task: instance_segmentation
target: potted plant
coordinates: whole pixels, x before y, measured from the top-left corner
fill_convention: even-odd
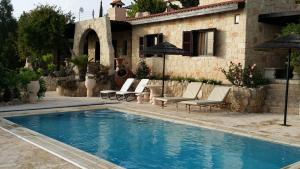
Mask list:
[[[291,56],[291,62],[293,69],[293,79],[295,80],[299,80],[300,78],[300,53],[298,52],[293,52]]]
[[[89,75],[86,76],[85,85],[85,86],[87,89],[87,97],[92,97],[93,95],[93,90],[96,85],[96,80],[94,75],[89,74]]]
[[[38,93],[40,89],[40,85],[39,78],[40,80],[40,75],[33,70],[28,69],[24,68],[20,70],[19,77],[23,88],[25,91],[25,95],[26,95],[29,102],[31,103],[35,103],[38,99]]]
[[[78,72],[77,72],[79,75],[79,79],[82,81],[86,80],[85,79],[86,72],[87,70],[88,60],[88,56],[86,55],[79,55],[81,56],[77,56],[72,59],[71,58],[71,62],[77,67]]]

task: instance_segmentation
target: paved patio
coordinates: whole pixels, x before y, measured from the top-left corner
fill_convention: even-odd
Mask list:
[[[110,108],[136,114],[140,114],[157,118],[180,122],[188,124],[206,127],[256,138],[265,139],[270,141],[289,144],[300,147],[300,115],[288,115],[288,123],[292,126],[288,127],[281,126],[284,117],[280,114],[247,114],[235,113],[224,110],[215,109],[211,112],[205,109],[199,110],[197,107],[193,108],[191,114],[186,111],[184,106],[177,111],[174,105],[170,105],[162,109],[158,106],[154,106],[150,104],[138,104],[134,102],[103,105],[94,105],[97,103],[104,103],[108,101],[97,98],[78,98],[58,97],[53,93],[49,93],[43,101],[36,104],[5,107],[1,107],[0,111],[7,110],[15,110],[24,107],[30,109],[49,107],[57,107],[58,105],[75,106],[74,108],[47,110],[48,111],[73,111],[85,109]],[[73,165],[33,145],[24,141],[13,135],[2,130],[0,130],[0,168],[69,168],[76,168]],[[19,111],[15,112],[0,112],[0,117],[15,114],[23,114],[24,112]],[[37,160],[37,158],[32,158],[33,154],[38,154],[42,161]],[[41,112],[36,110],[24,111],[27,113]],[[90,105],[91,106],[79,107],[75,107],[79,105]],[[112,101],[112,103],[117,103],[116,101]]]

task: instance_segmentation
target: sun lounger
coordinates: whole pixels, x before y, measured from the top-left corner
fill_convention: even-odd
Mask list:
[[[187,88],[182,96],[183,97],[161,97],[155,98],[155,101],[160,101],[162,102],[162,106],[163,108],[166,103],[176,103],[182,101],[190,100],[194,100],[196,99],[199,92],[203,84],[204,83],[198,82],[192,82],[188,84]]]
[[[144,90],[149,81],[149,79],[142,79],[137,86],[135,90],[136,91],[129,92],[131,91],[122,91],[116,92],[116,96],[117,100],[120,100],[125,99],[127,101],[132,101],[127,99],[131,96],[133,96],[137,94],[142,94],[142,93]]]
[[[115,96],[116,92],[119,92],[119,91],[113,90],[103,90],[105,91],[100,91],[100,97],[104,99],[104,98],[108,98],[111,99],[111,97]],[[133,83],[134,82],[134,78],[128,78],[125,82],[120,90],[120,93],[121,92],[125,92],[128,91],[128,90]]]
[[[209,106],[211,112],[211,107],[214,106],[222,104],[224,104],[225,99],[228,94],[230,90],[230,87],[222,86],[216,86],[210,94],[207,100],[197,100],[183,101],[178,103],[181,104],[185,104],[189,109],[189,113],[190,111],[190,107],[193,106],[200,106],[198,107],[205,106]],[[178,106],[177,107],[178,109]]]

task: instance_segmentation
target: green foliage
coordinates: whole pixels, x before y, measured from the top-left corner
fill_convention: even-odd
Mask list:
[[[20,63],[17,55],[16,48],[17,27],[17,23],[16,19],[12,16],[13,8],[10,0],[0,0],[0,63],[1,63],[7,68],[11,69],[15,69],[19,67]]]
[[[150,73],[150,69],[148,65],[146,64],[145,60],[141,60],[138,65],[136,72],[136,78],[138,79],[142,79],[149,78]]]
[[[181,3],[184,8],[187,8],[197,6],[199,5],[199,0],[180,0]]]
[[[264,78],[261,72],[257,69],[256,64],[254,64],[250,66],[246,66],[245,70],[240,63],[236,64],[232,62],[230,62],[229,70],[225,70],[224,68],[221,68],[221,72],[226,76],[227,80],[231,82],[233,85],[238,86],[244,86],[250,88],[255,88],[259,86],[268,84],[269,83],[267,79]]]
[[[54,59],[54,58],[53,54],[48,53],[48,54],[42,56],[42,58],[41,58],[44,63],[49,64],[53,63]]]
[[[28,13],[23,13],[19,19],[18,38],[18,49],[21,56],[24,59],[30,56],[31,57],[38,58],[46,54],[51,53],[56,54],[58,50],[62,49],[64,47],[65,39],[64,35],[66,28],[67,23],[72,22],[72,17],[70,13],[64,14],[61,9],[54,6],[44,5],[40,5],[33,10]]]
[[[226,76],[227,80],[233,84],[233,85],[238,86],[242,86],[243,84],[243,68],[241,64],[241,63],[236,64],[232,62],[230,62],[229,68],[227,72],[224,68],[221,68],[221,72]]]
[[[56,69],[56,65],[52,63],[51,63],[47,65],[48,73],[49,74],[53,74],[53,73]]]
[[[293,67],[295,72],[300,73],[300,52],[298,51],[294,52],[293,52],[291,56],[291,63]]]
[[[134,17],[137,12],[150,12],[152,14],[161,13],[165,11],[167,6],[166,2],[162,0],[134,0],[131,5],[132,5],[132,9],[128,11],[128,15],[131,17]]]
[[[44,79],[41,78],[39,79],[40,89],[38,93],[38,97],[40,98],[45,97],[45,94],[47,90],[46,83]]]
[[[281,34],[283,36],[294,34],[296,34],[300,35],[300,24],[299,24],[291,23],[293,24],[289,24],[282,29]]]
[[[208,84],[217,85],[221,85],[222,83],[222,81],[213,79],[203,78],[199,78],[187,77],[183,77],[177,76],[175,77],[165,76],[165,80],[169,80],[182,82],[186,81],[191,82],[200,82]],[[151,76],[150,79],[155,80],[162,80],[162,76]]]
[[[293,24],[288,24],[287,26],[282,29],[282,31],[281,35],[284,36],[290,35],[292,34],[296,34],[300,35],[300,24],[291,23]],[[293,67],[295,72],[300,73],[300,52],[298,51],[293,51],[291,58],[291,64]]]
[[[128,16],[131,17],[135,17],[135,15],[138,11],[139,13],[139,8],[137,4],[138,3],[132,3],[131,1],[131,9],[127,11]]]
[[[86,55],[79,55],[81,56],[77,56],[71,59],[71,62],[75,65],[81,68],[86,67],[87,67],[88,61],[88,56]]]
[[[255,88],[259,86],[268,84],[268,80],[264,78],[261,72],[257,69],[256,64],[255,64],[251,66],[248,66],[244,69],[243,74],[243,85],[249,88]]]
[[[26,68],[22,68],[20,71],[18,76],[20,80],[21,85],[24,87],[28,84],[31,82],[29,81],[35,81],[39,80],[41,76],[39,75],[41,74],[39,74],[33,70],[28,69]]]

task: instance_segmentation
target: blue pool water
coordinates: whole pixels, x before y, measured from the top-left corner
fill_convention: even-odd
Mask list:
[[[160,169],[174,168],[179,169],[183,168],[192,169],[278,169],[285,166],[300,160],[300,149],[293,147],[258,140],[207,129],[174,123],[108,110],[96,110],[71,113],[63,113],[6,118],[11,121],[33,130],[97,156],[129,169]]]

